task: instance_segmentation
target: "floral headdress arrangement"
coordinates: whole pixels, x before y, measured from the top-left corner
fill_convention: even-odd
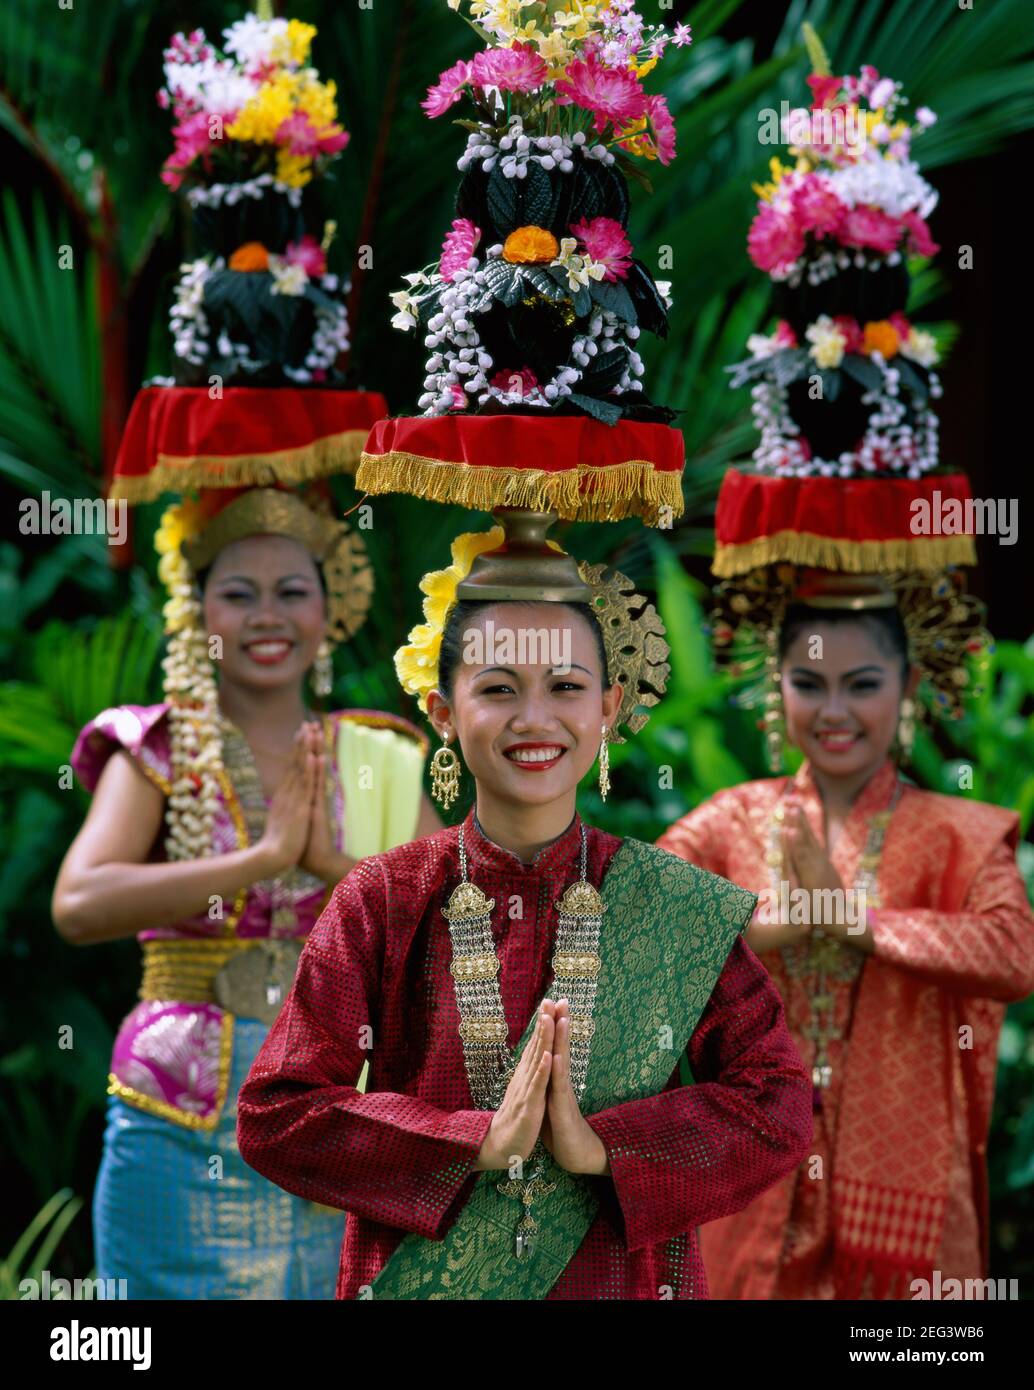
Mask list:
[[[793,165],[771,160],[771,182],[755,186],[761,200],[747,240],[751,261],[773,279],[779,324],[773,336],[752,335],[748,341],[751,357],[731,369],[734,388],[752,381],[753,413],[762,438],[753,455],[758,469],[780,476],[921,476],[938,464],[938,423],[928,403],[942,394],[937,373],[938,351],[933,335],[914,326],[904,314],[909,282],[906,256],[933,256],[937,251],[926,221],[938,198],[912,159],[912,141],[937,119],[928,108],[919,107],[912,124],[901,117],[906,102],[899,84],[866,65],[858,76],[833,76],[815,33],[805,26],[815,72],[809,79],[812,107],[792,110],[782,123]]]
[[[618,731],[623,724],[634,734],[649,720],[647,709],[657,704],[663,696],[670,671],[665,628],[653,604],[636,592],[632,580],[603,564],[590,565],[582,561],[576,569],[590,593],[589,602],[602,631],[608,667],[607,677],[624,688],[624,697],[609,738],[614,743],[624,742]],[[420,709],[427,714],[427,695],[437,688],[441,643],[448,617],[457,601],[457,588],[469,575],[477,557],[496,551],[506,539],[504,528],[498,525],[483,533],[463,533],[452,542],[452,564],[444,569],[427,573],[422,580],[424,622],[411,628],[408,641],[395,654],[396,673],[404,690],[417,699]],[[560,546],[548,540],[549,549],[564,555]]]
[[[225,545],[254,534],[288,535],[306,547],[322,567],[328,602],[327,634],[317,657],[317,694],[329,694],[329,663],[333,642],[349,639],[364,623],[372,599],[373,575],[362,542],[346,523],[334,518],[318,492],[304,499],[298,492],[276,488],[254,488],[236,491],[209,489],[165,509],[154,541],[159,558],[158,574],[169,595],[162,612],[169,641],[163,664],[165,698],[169,705],[170,748],[173,780],[166,811],[166,853],[171,860],[187,860],[214,854],[212,831],[223,767],[217,685],[196,577]]]
[[[785,733],[778,650],[786,609],[795,603],[815,607],[818,622],[823,608],[877,609],[896,605],[906,632],[910,660],[919,668],[930,695],[930,709],[939,718],[957,720],[963,716],[965,698],[980,695],[983,687],[972,682],[970,659],[975,657],[980,670],[995,646],[985,626],[985,605],[965,590],[962,574],[956,568],[937,571],[900,571],[879,576],[844,576],[787,564],[762,566],[720,584],[715,591],[710,628],[716,665],[744,684],[734,701],[741,706],[764,705],[758,727],[765,733],[769,765],[775,773],[781,769]],[[916,705],[921,715],[926,706]]]
[[[343,151],[350,137],[337,120],[335,83],[322,81],[308,59],[316,28],[296,20],[273,18],[268,3],[224,31],[224,52],[217,50],[200,30],[174,36],[165,54],[165,84],[158,93],[159,105],[173,112],[175,148],[164,166],[162,181],[185,196],[207,253],[182,267],[169,320],[177,363],[175,383],[195,384],[215,372],[225,380],[257,384],[335,383],[336,361],[349,346],[347,314],[338,292],[350,288],[327,270],[327,252],[336,227],[327,222],[320,239],[305,230],[303,191]]]
[[[448,0],[450,9],[461,11],[486,47],[442,73],[422,104],[429,117],[439,117],[466,100],[474,118],[456,121],[470,133],[458,166],[462,174],[455,217],[436,265],[405,277],[409,288],[392,295],[397,329],[426,329],[427,373],[419,406],[425,415],[504,408],[586,414],[611,425],[622,417],[667,423],[674,413],[649,401],[642,388],[643,364],[635,345],[642,329],[665,337],[670,296],[634,254],[627,233],[629,202],[626,174],[643,180],[642,161],[669,164],[675,155],[675,126],[663,95],[647,93],[643,83],[671,41],[678,47],[690,42],[689,26],[679,25],[673,34],[644,22],[630,0],[590,3],[586,0]]]

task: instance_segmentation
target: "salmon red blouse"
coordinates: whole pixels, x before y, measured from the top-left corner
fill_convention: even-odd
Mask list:
[[[826,978],[839,1038],[827,1047],[833,1075],[815,1116],[815,1141],[807,1162],[740,1212],[705,1227],[701,1244],[713,1296],[735,1298],[909,1297],[908,1282],[940,1268],[944,1277],[986,1277],[988,1260],[987,1147],[1000,1030],[1006,1005],[1034,991],[1034,921],[1015,859],[1019,818],[1001,807],[925,792],[906,783],[887,829],[878,875],[879,906],[867,913],[876,948],[841,978]],[[724,790],[669,828],[659,845],[756,893],[773,886],[767,855],[772,817],[792,781],[784,776]],[[846,888],[855,882],[871,815],[889,807],[899,773],[889,760],[874,774],[853,807],[830,856]],[[791,1034],[809,1068],[814,1056],[808,983],[789,948],[761,955],[783,999]],[[794,779],[798,799],[820,844],[825,842],[822,803],[807,764]]]

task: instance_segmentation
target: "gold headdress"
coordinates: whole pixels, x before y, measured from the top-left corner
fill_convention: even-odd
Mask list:
[[[402,687],[416,698],[426,714],[428,693],[437,688],[441,638],[455,602],[466,600],[587,603],[593,610],[602,631],[610,681],[623,686],[622,703],[610,737],[612,742],[625,742],[617,731],[623,724],[632,734],[642,728],[664,693],[670,671],[664,625],[655,608],[625,575],[603,564],[579,563],[544,535],[554,518],[551,514],[497,508],[501,524],[486,532],[461,534],[452,544],[452,565],[424,576],[420,586],[424,594],[424,622],[415,626],[394,659]]]
[[[160,556],[159,575],[169,594],[163,613],[170,646],[163,662],[165,695],[169,708],[173,784],[168,801],[166,849],[170,859],[190,859],[213,854],[212,830],[222,758],[217,688],[196,578],[229,543],[254,535],[279,535],[296,540],[321,564],[327,591],[328,630],[319,660],[329,666],[330,642],[351,638],[364,623],[372,600],[373,576],[361,539],[322,502],[275,488],[254,488],[235,496],[225,491],[202,493],[198,500],[187,499],[165,509],[154,543]]]
[[[716,664],[747,684],[739,702],[764,701],[763,721],[772,770],[781,768],[784,731],[779,669],[780,634],[788,607],[800,605],[822,610],[868,611],[897,606],[905,630],[911,660],[919,669],[932,694],[932,707],[940,717],[961,718],[965,694],[980,694],[980,685],[971,686],[968,659],[993,649],[992,639],[984,626],[985,606],[965,590],[962,575],[954,569],[897,571],[876,575],[843,574],[782,564],[758,567],[717,586],[710,624]]]

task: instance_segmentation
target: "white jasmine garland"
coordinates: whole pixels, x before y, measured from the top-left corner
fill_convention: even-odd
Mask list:
[[[869,358],[884,376],[881,388],[863,394],[862,403],[871,407],[863,440],[857,450],[844,451],[834,461],[815,456],[807,458],[799,438],[801,430],[789,414],[787,389],[770,378],[756,383],[752,389],[752,417],[761,437],[752,457],[760,471],[784,477],[832,476],[851,477],[890,471],[915,479],[937,467],[939,452],[939,421],[930,409],[916,411],[915,425],[907,423],[908,408],[900,399],[899,373],[876,352]],[[938,377],[930,373],[930,395],[936,399],[943,393]]]
[[[203,307],[204,288],[210,276],[226,268],[221,256],[212,259],[204,258],[183,265],[169,316],[175,356],[193,365],[201,365],[212,356],[209,321]],[[350,343],[347,309],[344,302],[336,301],[332,308],[316,306],[313,337],[303,367],[281,367],[286,377],[300,384],[311,381],[315,372],[331,370],[341,353],[348,350]],[[272,293],[296,295],[303,293],[310,280],[303,267],[290,265],[283,257],[270,256],[270,269],[274,281]],[[266,363],[252,356],[250,345],[234,340],[222,329],[215,345],[220,358],[235,359],[241,368],[248,371],[259,371]],[[315,281],[326,294],[334,294],[341,286],[337,275],[327,274]]]
[[[525,133],[521,115],[510,116],[507,132],[499,138],[486,131],[470,132],[465,149],[457,162],[457,168],[463,173],[476,164],[487,174],[498,165],[505,178],[526,179],[529,163],[536,163],[548,171],[573,172],[575,154],[609,165],[614,165],[615,157],[603,144],[589,144],[587,134],[581,130],[568,137],[559,134],[530,136]]]
[[[291,206],[297,208],[301,204],[303,189],[286,184],[276,179],[272,173],[264,173],[253,178],[235,183],[215,183],[207,187],[198,186],[187,189],[185,196],[191,207],[203,206],[216,208],[224,204],[231,206],[245,199],[261,200],[269,190],[276,195],[286,197]]]
[[[427,373],[418,406],[426,416],[442,415],[457,407],[454,386],[483,405],[493,398],[505,404],[522,404],[547,408],[572,393],[596,354],[624,346],[629,362],[617,387],[620,391],[641,390],[644,365],[632,344],[639,335],[638,327],[626,324],[611,312],[595,307],[586,328],[573,339],[569,360],[560,366],[550,381],[528,389],[519,384],[514,390],[489,384],[499,368],[482,344],[471,306],[483,296],[485,266],[473,258],[459,271],[443,293],[437,313],[430,318],[425,343],[431,354],[424,365]],[[400,307],[400,318],[412,312],[400,298],[403,292],[391,297]],[[487,249],[488,262],[498,260],[503,247],[497,245]],[[514,366],[514,377],[519,377],[519,368]]]

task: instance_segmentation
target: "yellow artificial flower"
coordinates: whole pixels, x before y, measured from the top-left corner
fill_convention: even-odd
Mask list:
[[[657,65],[659,59],[655,56],[640,64],[633,58],[630,63],[630,67],[635,74],[641,78],[649,74]]]
[[[535,264],[552,262],[558,253],[559,247],[556,237],[549,230],[532,225],[518,228],[507,236],[502,253],[503,259],[511,263]]]
[[[336,95],[336,84],[332,81],[325,83],[314,80],[303,85],[298,93],[296,107],[308,116],[312,125],[322,134],[327,126],[334,124],[337,116]]]
[[[769,167],[772,177],[771,182],[763,184],[756,183],[752,185],[753,191],[765,202],[770,202],[784,176],[788,171],[777,156],[769,160]]]
[[[317,33],[316,27],[291,18],[288,22],[286,33],[274,39],[271,49],[271,56],[277,63],[291,63],[297,66],[302,66],[308,57],[312,42]]]
[[[276,179],[288,187],[301,188],[308,184],[313,178],[311,157],[293,155],[284,149],[277,150]]]
[[[400,682],[405,690],[418,698],[419,707],[426,713],[428,694],[437,687],[439,658],[442,634],[448,614],[455,603],[457,586],[469,573],[477,555],[500,546],[504,539],[503,527],[496,525],[487,532],[461,534],[451,543],[452,564],[443,570],[427,573],[419,585],[425,596],[423,605],[425,621],[413,627],[409,635],[409,641],[395,652],[395,667]]]
[[[225,132],[228,138],[245,142],[273,144],[276,140],[276,134],[283,122],[289,119],[295,108],[295,99],[299,86],[298,75],[282,71],[275,77],[263,83],[258,91],[241,109],[235,121],[228,125]]]

